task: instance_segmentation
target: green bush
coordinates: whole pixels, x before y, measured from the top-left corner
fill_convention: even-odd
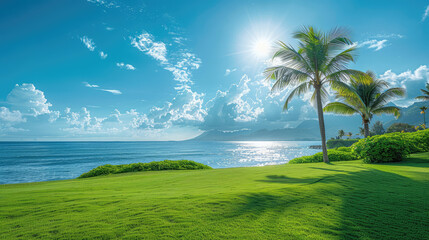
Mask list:
[[[352,152],[352,148],[350,147],[338,147],[334,150],[340,151],[347,152]]]
[[[135,163],[119,165],[112,165],[108,164],[97,167],[93,169],[86,173],[82,174],[79,178],[95,177],[96,176],[114,174],[130,172],[147,171],[175,170],[184,170],[207,169],[212,169],[209,166],[199,163],[193,161],[185,160],[171,161],[173,160],[166,160],[162,161],[145,163]]]
[[[357,159],[356,155],[351,152],[341,151],[329,149],[328,152],[328,156],[330,161],[344,161],[355,160]],[[323,154],[324,153],[320,152],[310,156],[305,156],[296,158],[289,161],[290,164],[304,163],[308,163],[323,162]]]
[[[341,147],[349,147],[353,145],[355,143],[359,141],[359,139],[331,139],[327,141],[327,148],[331,149]]]
[[[352,147],[352,152],[353,152],[366,163],[371,163],[394,162],[401,161],[406,155],[414,153],[429,151],[429,129],[410,133],[398,133],[398,132],[375,136],[363,139],[356,143]]]
[[[353,145],[353,152],[366,163],[372,163],[395,162],[401,161],[408,153],[406,145],[405,138],[399,134],[394,134],[390,135],[379,135],[364,139]]]

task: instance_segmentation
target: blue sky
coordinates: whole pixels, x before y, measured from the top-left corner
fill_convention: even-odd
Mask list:
[[[429,79],[429,49],[427,42],[429,35],[429,1],[189,1],[34,0],[24,1],[2,0],[0,4],[0,29],[2,33],[0,40],[0,140],[179,140],[191,138],[207,130],[233,131],[243,129],[271,129],[295,126],[302,121],[316,118],[315,112],[304,96],[293,101],[291,111],[281,112],[282,101],[290,89],[270,95],[270,84],[263,81],[262,71],[267,65],[269,50],[266,45],[273,45],[278,40],[294,44],[290,34],[304,25],[312,25],[326,31],[338,25],[351,29],[352,39],[359,47],[357,61],[350,68],[374,71],[393,86],[407,87],[408,96],[394,103],[403,106],[411,105],[419,91]]]

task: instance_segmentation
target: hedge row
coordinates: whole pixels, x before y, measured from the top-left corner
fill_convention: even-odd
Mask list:
[[[354,139],[348,140],[329,140],[328,142],[343,143],[357,141],[350,147],[343,147],[343,146],[328,150],[328,156],[330,161],[346,161],[358,159],[362,159],[364,163],[377,163],[402,161],[409,154],[421,152],[429,152],[429,129],[420,131],[405,133],[398,133],[398,132],[379,135],[358,140]],[[292,164],[299,163],[323,162],[323,157],[322,152],[320,152],[311,156],[304,156],[293,159],[288,162]]]
[[[429,151],[429,129],[410,133],[390,133],[382,135],[379,135],[363,139],[356,143],[352,147],[352,151],[366,163],[372,163],[393,162],[402,161],[408,154]]]
[[[331,139],[327,141],[327,148],[331,149],[341,147],[349,147],[353,145],[355,143],[359,141],[359,139]]]
[[[329,149],[328,152],[328,156],[330,161],[343,161],[356,160],[357,156],[355,154],[351,152],[350,148],[345,147],[341,147],[343,148],[337,150]],[[304,163],[308,163],[323,162],[323,154],[324,153],[320,152],[310,156],[304,156],[296,158],[293,159],[288,162],[291,164]]]
[[[79,178],[85,178],[98,176],[103,175],[115,174],[122,173],[130,172],[147,171],[175,170],[184,170],[207,169],[211,169],[211,167],[203,164],[188,160],[179,160],[175,161],[171,160],[166,160],[162,161],[155,162],[157,161],[146,163],[135,163],[119,165],[111,165],[109,164],[100,166],[93,169],[86,173],[82,174]]]

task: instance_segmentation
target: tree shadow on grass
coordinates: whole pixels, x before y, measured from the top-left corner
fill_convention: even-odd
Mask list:
[[[297,219],[289,221],[290,228],[299,230],[303,227],[301,221],[306,223],[313,233],[315,232],[323,237],[346,239],[428,239],[429,234],[429,176],[423,172],[407,172],[413,177],[419,179],[427,179],[428,181],[417,181],[404,176],[371,168],[361,168],[356,171],[348,171],[336,169],[314,168],[321,170],[325,170],[329,173],[318,178],[308,178],[300,179],[288,177],[284,175],[269,175],[264,179],[256,181],[271,183],[283,183],[287,187],[276,192],[254,193],[240,196],[240,200],[232,211],[230,217],[236,217],[245,215],[250,216],[254,219],[263,218],[269,218],[277,224],[282,221],[287,221],[282,218],[286,215]]]

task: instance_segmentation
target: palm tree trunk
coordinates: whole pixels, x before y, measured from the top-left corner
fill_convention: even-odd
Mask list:
[[[365,138],[369,137],[370,134],[369,129],[369,121],[367,120],[363,120],[364,124],[364,136]]]
[[[318,114],[320,133],[321,135],[322,145],[323,156],[323,160],[325,163],[329,163],[328,153],[327,152],[326,141],[325,128],[323,112],[320,89],[321,88],[317,88],[315,89],[316,93],[317,109]]]

